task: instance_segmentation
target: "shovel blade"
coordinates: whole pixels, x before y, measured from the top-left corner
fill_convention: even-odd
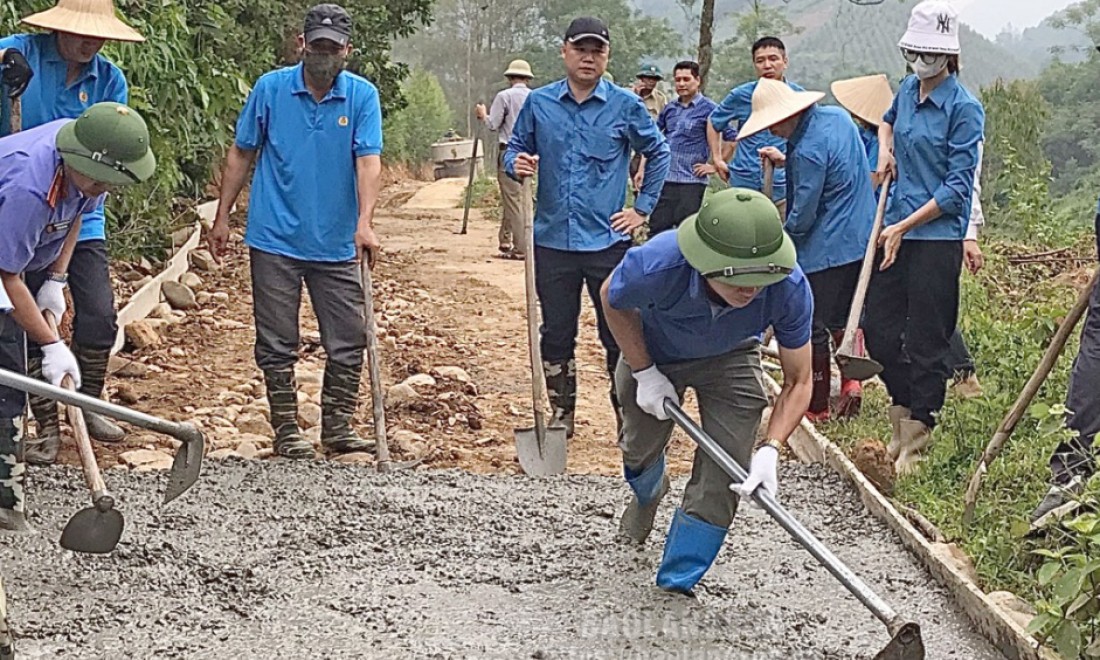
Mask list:
[[[165,493],[164,504],[168,504],[190,488],[197,481],[201,471],[201,467],[204,450],[204,437],[194,426],[184,424],[186,432],[177,437],[182,443],[175,456],[171,470],[168,477],[168,483]]]
[[[567,438],[565,427],[547,427],[543,432],[541,446],[536,428],[514,429],[517,452],[521,468],[525,474],[532,476],[549,476],[562,474],[566,471],[567,448]]]
[[[106,554],[114,550],[120,540],[124,525],[123,515],[116,510],[111,509],[104,511],[94,506],[78,511],[68,522],[61,535],[60,544],[63,548],[76,552],[94,554]]]
[[[876,655],[874,660],[925,660],[925,650],[919,625],[913,622],[906,622],[893,637],[890,642],[881,652]]]
[[[872,378],[882,372],[883,366],[878,362],[868,357],[848,354],[838,353],[836,358],[839,365],[842,376],[846,379],[863,381]]]

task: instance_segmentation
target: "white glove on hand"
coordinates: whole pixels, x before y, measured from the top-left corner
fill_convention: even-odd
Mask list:
[[[730,486],[743,498],[753,502],[752,495],[759,485],[772,496],[776,496],[778,486],[777,473],[778,450],[774,447],[766,445],[756,451],[752,457],[749,474],[744,483]]]
[[[659,371],[656,364],[646,369],[632,374],[638,384],[636,396],[636,403],[643,411],[662,421],[669,419],[669,415],[665,412],[664,403],[666,397],[678,402],[678,396],[675,388],[665,375]]]
[[[42,368],[43,375],[48,382],[58,387],[63,387],[62,382],[66,375],[72,377],[74,388],[79,389],[81,385],[81,380],[79,367],[75,357],[66,345],[61,340],[53,343],[42,346],[43,357]]]
[[[48,280],[41,285],[36,297],[36,303],[39,310],[43,312],[47,311],[51,312],[54,316],[56,322],[59,326],[66,310],[67,306],[66,300],[64,292],[65,284],[57,281]]]

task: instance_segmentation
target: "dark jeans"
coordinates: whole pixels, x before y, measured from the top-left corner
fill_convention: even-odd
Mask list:
[[[1065,486],[1074,476],[1089,476],[1096,470],[1094,440],[1100,429],[1100,283],[1092,291],[1087,314],[1081,336],[1079,353],[1074,361],[1069,382],[1066,406],[1070,411],[1067,421],[1068,428],[1077,433],[1077,437],[1061,444],[1055,451],[1050,463],[1055,482]]]
[[[955,377],[967,377],[975,374],[976,368],[974,360],[970,352],[960,331],[957,328],[950,338],[948,358],[948,368]]]
[[[621,260],[630,246],[630,242],[622,242],[604,250],[593,252],[573,252],[535,246],[536,287],[540,302],[542,317],[541,338],[540,342],[543,361],[560,362],[574,358],[581,305],[581,290],[586,287],[596,312],[599,338],[607,353],[607,366],[609,373],[613,373],[619,357],[619,350],[607,325],[600,298],[600,287]]]
[[[934,428],[936,415],[943,406],[948,378],[952,375],[947,362],[951,336],[956,327],[959,301],[959,284],[963,248],[962,241],[938,241],[904,240],[893,265],[885,271],[879,270],[883,252],[876,255],[874,272],[868,293],[864,327],[868,353],[885,367],[881,375],[894,404],[908,407],[912,412],[912,418]]]
[[[9,313],[0,313],[0,368],[23,375],[26,375],[26,363],[24,345],[24,332]],[[27,399],[25,393],[15,389],[0,385],[0,420],[17,418],[23,414]]]
[[[828,346],[831,331],[840,331],[845,328],[859,277],[862,261],[858,261],[850,264],[830,268],[807,275],[813,294],[814,308],[812,342],[816,346]]]
[[[683,220],[699,211],[707,188],[706,184],[700,184],[665,182],[659,200],[649,219],[649,237],[654,236],[663,231],[677,227]]]
[[[69,265],[69,290],[72,298],[74,315],[72,343],[88,349],[105,350],[113,347],[118,333],[117,316],[109,269],[109,261],[106,242],[102,240],[81,241],[76,246]],[[48,273],[46,269],[25,274],[28,287],[35,291],[45,282]]]
[[[360,269],[358,261],[336,262],[304,261],[252,249],[250,253],[254,314],[256,329],[255,359],[261,370],[281,369],[294,365],[298,359],[299,337],[299,316],[302,282],[306,284],[319,325],[322,345],[329,360],[338,365],[353,367],[361,365],[366,344],[365,306]]]

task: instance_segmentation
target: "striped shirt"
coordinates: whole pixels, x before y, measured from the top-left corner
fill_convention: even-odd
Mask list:
[[[665,182],[696,184],[706,184],[708,180],[706,176],[696,176],[692,168],[697,164],[708,163],[710,158],[706,127],[707,119],[718,104],[701,93],[697,93],[686,105],[677,99],[667,104],[657,119],[657,125],[668,141],[672,156],[671,167]],[[736,140],[736,130],[728,129],[723,132],[724,139],[731,142]]]

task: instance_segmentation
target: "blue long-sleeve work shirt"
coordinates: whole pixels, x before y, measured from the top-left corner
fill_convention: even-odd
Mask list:
[[[786,148],[786,141],[765,130],[737,142],[733,159],[730,163],[730,186],[762,191],[763,186],[763,173],[759,149],[766,147],[774,147],[784,152]],[[711,114],[710,121],[715,130],[722,132],[731,126],[737,130],[748,120],[752,112],[752,97],[759,81],[753,81],[734,88],[729,93]],[[782,169],[776,169],[773,178],[773,200],[777,202],[786,198],[787,191],[786,175]],[[786,82],[794,91],[805,91],[801,87],[793,83]]]
[[[898,178],[885,219],[886,227],[899,223],[934,198],[942,211],[939,217],[907,232],[905,240],[965,240],[970,215],[976,174],[981,158],[980,147],[984,130],[984,111],[980,102],[951,75],[921,102],[919,98],[919,81],[915,75],[905,79],[884,119],[894,129],[894,153],[897,164]]]
[[[632,149],[646,157],[643,186],[635,201],[635,210],[648,216],[655,207],[670,165],[669,147],[639,97],[602,79],[586,100],[578,104],[564,79],[532,91],[521,110],[504,156],[505,172],[514,178],[516,157],[521,153],[539,156],[537,202],[534,223],[535,242],[537,246],[566,251],[585,252],[600,251],[630,238],[612,229],[610,217],[624,208],[630,155]]]
[[[857,128],[846,111],[837,107],[813,106],[804,113],[788,142],[786,167],[788,186],[786,230],[796,245],[799,263],[805,273],[812,273],[856,262],[862,259],[871,230],[876,209],[869,172],[870,166]]]

